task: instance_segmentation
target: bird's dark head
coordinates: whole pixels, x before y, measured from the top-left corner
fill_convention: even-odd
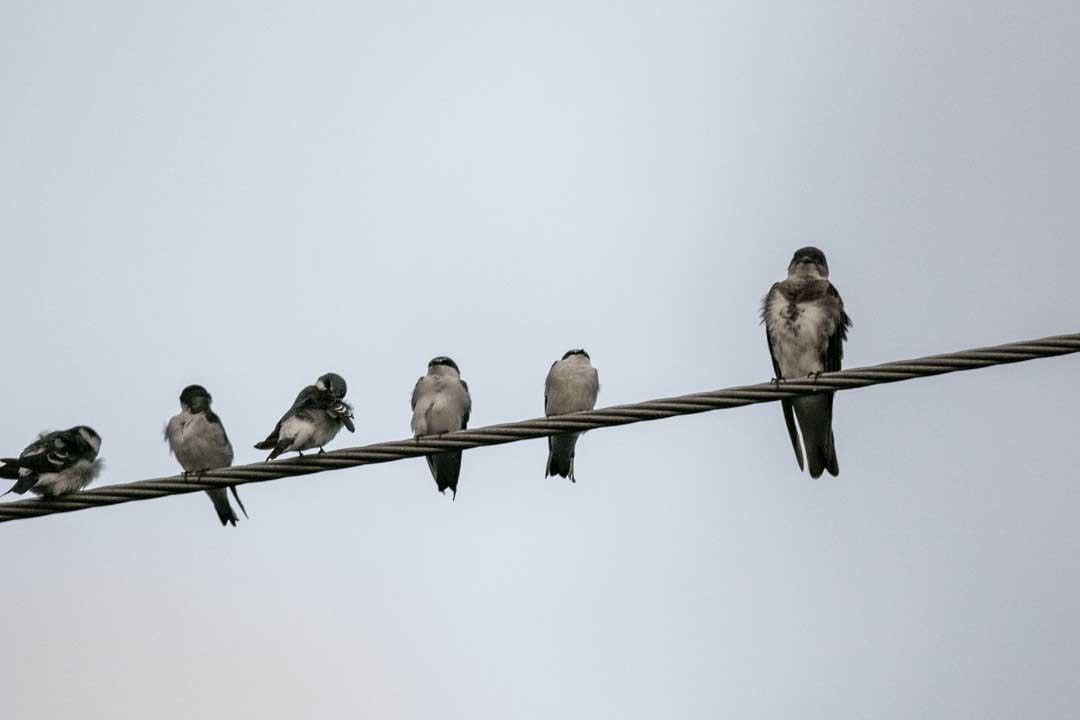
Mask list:
[[[804,247],[796,251],[789,265],[788,270],[789,275],[819,276],[826,279],[829,274],[828,265],[824,253],[816,247]]]
[[[210,408],[212,398],[208,391],[201,385],[188,385],[182,392],[179,399],[182,407],[187,409],[191,412],[196,414],[204,412]]]
[[[582,356],[587,359],[590,359],[590,357],[586,350],[580,348],[578,349],[572,349],[567,351],[561,359],[565,360],[573,356]]]
[[[94,430],[87,426],[77,426],[68,430],[67,433],[77,437],[90,448],[95,456],[99,450],[101,443],[101,436]]]
[[[431,369],[443,367],[452,369],[460,374],[460,371],[457,365],[451,358],[444,356],[440,356],[432,359],[428,365],[429,370]]]
[[[331,372],[323,375],[319,378],[316,384],[318,388],[329,392],[335,397],[339,399],[344,398],[347,392],[347,385],[345,379],[340,375]]]

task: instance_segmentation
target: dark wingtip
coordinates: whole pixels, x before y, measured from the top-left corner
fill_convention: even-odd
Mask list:
[[[268,460],[273,460],[285,452],[286,452],[290,444],[292,444],[292,439],[288,438],[283,438],[278,440],[278,441],[269,455]]]
[[[249,517],[243,503],[239,496],[235,486],[229,486],[229,490],[231,490],[233,496],[245,517],[247,520]]]

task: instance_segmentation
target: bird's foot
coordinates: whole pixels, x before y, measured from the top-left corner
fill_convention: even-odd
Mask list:
[[[318,455],[323,455],[325,452],[324,448],[320,447],[319,450]]]
[[[298,456],[302,458],[304,457],[303,453],[302,451],[298,451]]]
[[[774,385],[777,390],[779,390],[780,384],[785,381],[782,377],[773,377],[769,382]]]
[[[817,384],[819,377],[822,373],[822,371],[817,371],[809,374],[808,376],[811,380],[812,383]]]

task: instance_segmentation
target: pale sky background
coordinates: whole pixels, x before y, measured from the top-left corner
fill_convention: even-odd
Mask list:
[[[8,1],[0,5],[0,221],[4,352],[0,358],[0,453],[17,454],[39,431],[89,423],[103,435],[104,484],[175,472],[160,433],[186,383],[206,384],[243,463],[302,386],[331,369],[347,377],[358,429],[331,447],[407,437],[410,389],[433,355],[455,357],[472,389],[474,426],[541,415],[544,373],[568,347],[587,347],[600,373],[602,406],[765,380],[772,374],[757,308],[798,246],[821,246],[855,323],[845,357],[848,367],[1080,330],[1075,295],[1080,253],[1080,6],[1065,2],[842,2],[76,3]],[[203,494],[3,524],[0,704],[4,718],[275,718],[355,716],[407,718],[1073,718],[1080,701],[1080,502],[1075,415],[1077,356],[839,394],[835,414],[841,478],[813,481],[796,467],[776,404],[592,432],[578,445],[578,485],[544,477],[544,441],[467,452],[457,503],[439,495],[421,459],[242,488],[251,519],[223,530]]]

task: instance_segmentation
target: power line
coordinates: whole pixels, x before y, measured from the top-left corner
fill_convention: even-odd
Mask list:
[[[86,509],[228,486],[268,481],[326,471],[418,457],[449,450],[462,450],[554,435],[745,406],[833,390],[845,390],[1080,352],[1080,333],[1076,333],[847,370],[794,381],[743,386],[550,417],[496,425],[445,434],[331,451],[321,454],[212,470],[198,477],[175,476],[100,487],[51,499],[32,499],[0,504],[0,522]]]

